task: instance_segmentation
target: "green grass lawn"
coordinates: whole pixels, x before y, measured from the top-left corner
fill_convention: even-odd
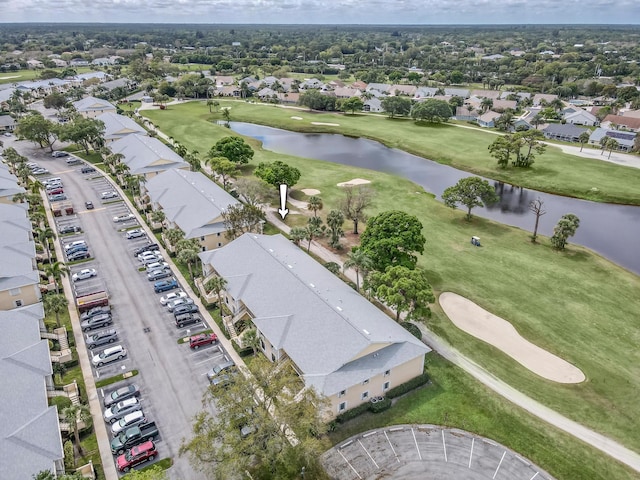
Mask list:
[[[571,244],[566,252],[559,253],[550,248],[548,239],[543,237],[538,245],[531,244],[528,232],[479,218],[466,223],[463,212],[448,209],[412,182],[395,176],[326,162],[305,159],[263,151],[255,141],[250,142],[257,149],[252,163],[279,159],[299,168],[303,174],[296,188],[318,188],[324,203],[323,215],[336,206],[343,193],[336,183],[358,177],[370,180],[377,194],[369,215],[394,207],[415,214],[422,222],[427,243],[419,264],[428,271],[430,280],[437,292],[452,291],[465,296],[486,309],[512,322],[521,334],[531,341],[576,365],[586,374],[587,381],[579,385],[565,386],[541,379],[496,349],[463,333],[454,326],[435,305],[430,327],[467,355],[516,388],[573,419],[612,437],[632,448],[640,451],[640,439],[633,419],[640,415],[637,397],[640,386],[640,351],[637,347],[640,336],[640,278],[586,249]],[[145,111],[162,130],[190,148],[205,152],[220,138],[230,134],[229,129],[211,124],[207,106],[193,103],[163,111]],[[283,113],[282,109],[272,107],[254,108],[253,112],[273,112],[276,119]],[[483,241],[483,248],[472,247],[468,240],[471,235],[479,235]],[[232,119],[245,104],[233,104]],[[295,222],[301,216],[290,214],[286,220]],[[390,130],[396,122],[388,122]]]
[[[499,442],[523,455],[559,479],[573,480],[577,479],[604,480],[633,478],[635,472],[612,460],[607,456],[549,425],[543,425],[534,417],[488,390],[463,371],[432,352],[427,358],[427,370],[434,384],[422,387],[398,399],[391,409],[378,414],[366,413],[346,423],[330,434],[331,444],[336,444],[355,434],[369,430],[399,424],[433,424],[459,428],[477,433]]]
[[[21,70],[14,72],[10,72],[0,73],[0,84],[13,83],[31,80],[38,80],[40,77],[41,70],[25,69],[27,70]],[[94,67],[74,67],[77,73],[85,73],[99,70]],[[58,68],[46,69],[51,70],[61,73],[64,69]]]
[[[271,105],[246,103],[240,101],[220,100],[221,107],[230,106],[231,119],[299,131],[336,133],[378,140],[390,147],[397,148],[476,174],[513,184],[537,190],[596,201],[640,205],[640,169],[625,167],[598,160],[594,160],[562,153],[560,148],[548,147],[545,154],[538,157],[531,169],[498,168],[496,160],[489,154],[488,147],[495,139],[497,135],[478,129],[465,129],[446,124],[429,126],[417,125],[410,119],[391,119],[378,115],[347,115],[331,113],[311,113],[301,110],[296,111]],[[182,121],[182,115],[194,116],[205,119],[222,119],[219,113],[208,117],[208,108],[201,102],[193,102],[185,105],[171,106],[170,110],[145,112],[155,123],[177,128],[173,136],[179,139],[192,125],[184,121],[181,126],[171,124]],[[340,123],[339,127],[312,125],[310,122]],[[161,121],[163,115],[170,118],[167,124]],[[300,116],[303,120],[292,120],[290,116]],[[187,136],[196,139],[196,133],[192,131]],[[170,111],[174,109],[180,111],[180,116]]]

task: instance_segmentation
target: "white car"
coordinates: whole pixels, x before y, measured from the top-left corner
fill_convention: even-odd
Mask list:
[[[105,200],[106,199],[118,198],[118,196],[117,192],[113,191],[109,191],[105,192],[102,192],[101,195],[101,199]]]
[[[104,420],[109,423],[114,423],[123,417],[130,413],[140,410],[140,403],[136,397],[133,397],[128,399],[121,401],[110,407],[105,410],[104,415]]]
[[[118,216],[113,217],[113,222],[116,223],[124,222],[135,218],[134,214],[130,213],[126,214],[125,214]]]
[[[84,240],[80,240],[78,241],[74,241],[64,245],[64,247],[65,251],[69,250],[74,247],[79,246],[86,246],[86,242]]]
[[[146,266],[147,265],[158,262],[163,262],[164,260],[162,256],[159,252],[155,252],[150,255],[139,256],[139,260],[142,264]]]
[[[72,274],[72,279],[74,282],[88,279],[97,275],[97,271],[92,268],[88,268],[90,269],[83,269],[76,273]]]
[[[170,265],[166,262],[153,262],[153,263],[146,265],[146,273],[149,273],[154,270],[161,269],[168,269]]]
[[[194,302],[191,298],[187,297],[182,297],[184,298],[179,298],[171,301],[166,304],[167,308],[171,313],[178,305],[189,304],[193,304]]]
[[[146,422],[146,419],[141,409],[126,415],[121,419],[112,425],[111,430],[114,436],[118,435],[119,433],[129,428]]]
[[[92,362],[95,367],[100,367],[108,363],[119,360],[127,356],[127,352],[122,345],[118,345],[106,349],[98,355],[96,355],[92,358]]]
[[[134,229],[126,232],[126,238],[129,239],[133,239],[143,237],[147,234],[141,229]]]
[[[176,292],[172,292],[160,298],[160,302],[162,305],[166,305],[170,302],[178,299],[187,298],[187,294],[183,291],[181,290]]]

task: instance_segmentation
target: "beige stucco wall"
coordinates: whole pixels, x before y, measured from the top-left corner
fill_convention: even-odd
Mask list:
[[[12,295],[9,290],[0,291],[0,310],[10,310],[16,308],[15,300],[22,300],[22,306],[31,305],[40,302],[41,295],[37,285],[27,285],[13,290],[20,292]]]
[[[104,113],[116,113],[116,109],[112,109],[108,109],[92,110],[80,112],[81,115],[86,118],[94,118]]]
[[[198,238],[202,247],[206,250],[213,250],[225,245],[230,241],[224,232],[220,232],[219,234],[213,234]]]

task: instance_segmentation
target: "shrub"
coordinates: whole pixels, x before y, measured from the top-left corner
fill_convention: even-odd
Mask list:
[[[383,398],[383,400],[378,401],[374,403],[370,403],[370,409],[372,413],[378,413],[386,410],[390,408],[392,404],[392,400],[388,398]]]
[[[59,413],[65,408],[71,406],[71,401],[68,397],[62,396],[57,396],[50,399],[49,402],[51,406],[57,406],[58,411]]]
[[[64,453],[64,463],[66,471],[72,471],[75,469],[74,446],[72,442],[69,440],[64,443],[63,449]]]
[[[401,322],[400,325],[408,331],[418,339],[420,340],[422,339],[422,335],[420,330],[415,324],[408,322]]]
[[[423,373],[423,374],[408,381],[386,392],[386,398],[391,399],[396,398],[404,394],[429,382],[429,378],[427,373]]]
[[[338,423],[343,423],[356,417],[360,415],[369,410],[371,404],[370,402],[366,402],[337,416],[334,420]]]

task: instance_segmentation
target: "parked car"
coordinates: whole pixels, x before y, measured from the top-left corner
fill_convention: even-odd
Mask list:
[[[165,305],[170,302],[174,300],[179,298],[183,298],[187,297],[187,293],[181,290],[177,292],[172,292],[160,298],[160,304]]]
[[[158,262],[162,262],[165,260],[159,252],[157,252],[150,255],[145,255],[141,257],[139,259],[142,264],[146,266],[147,265]]]
[[[97,275],[97,271],[96,270],[92,268],[87,268],[89,269],[83,269],[78,272],[73,274],[72,277],[72,281],[76,282],[79,281],[83,280],[88,279]]]
[[[71,253],[67,253],[67,260],[70,261],[74,261],[91,258],[90,257],[90,253],[86,250],[82,250]]]
[[[45,187],[48,185],[62,185],[62,181],[61,178],[57,177],[52,177],[47,179],[42,182]]]
[[[85,245],[79,245],[71,248],[65,251],[68,259],[70,254],[71,255],[78,253],[85,252],[83,253],[88,253],[88,247]]]
[[[51,156],[55,158],[64,157],[66,157],[70,155],[66,152],[62,151],[54,151]]]
[[[86,320],[100,314],[110,314],[111,307],[108,305],[104,306],[100,306],[94,307],[87,311],[81,314],[80,319],[81,321]]]
[[[144,237],[147,234],[141,229],[134,229],[126,232],[126,238],[128,239],[132,239]]]
[[[153,263],[146,265],[146,273],[150,273],[152,270],[163,269],[168,269],[170,265],[166,262],[153,262]]]
[[[32,170],[32,174],[37,176],[42,175],[48,174],[51,172],[45,168],[41,168],[41,167]]]
[[[64,246],[63,247],[65,251],[77,246],[86,246],[86,241],[84,240],[77,240],[64,244]]]
[[[50,202],[62,201],[67,199],[67,197],[65,194],[61,193],[57,194],[49,195],[48,198]]]
[[[128,449],[150,440],[152,441],[156,439],[159,433],[158,429],[155,422],[151,422],[141,425],[132,427],[123,432],[122,432],[111,441],[111,450],[114,455],[118,454],[122,454]]]
[[[157,251],[159,247],[157,243],[149,243],[147,244],[137,248],[133,253],[135,257],[147,251]]]
[[[98,355],[93,356],[92,360],[92,364],[96,367],[100,367],[104,365],[115,361],[120,360],[126,357],[127,353],[122,345],[115,345],[117,346],[110,347],[106,349]]]
[[[82,231],[81,227],[80,227],[76,225],[67,225],[59,228],[58,232],[62,235],[72,233],[77,233]]]
[[[122,455],[118,456],[116,460],[116,464],[119,471],[126,472],[135,466],[155,459],[157,455],[156,447],[152,441],[148,441],[130,449]]]
[[[86,336],[86,344],[89,349],[92,349],[104,345],[112,343],[118,340],[118,335],[116,329],[108,329],[95,334]]]
[[[61,194],[65,193],[64,192],[63,188],[59,186],[49,186],[51,187],[47,187],[47,194],[50,196]]]
[[[230,375],[228,374],[221,374],[210,378],[209,377],[210,385],[213,387],[225,387],[232,383],[232,379]]]
[[[85,201],[85,208],[89,210],[94,209],[94,206],[92,201]]]
[[[102,192],[101,195],[101,199],[104,200],[108,199],[117,198],[119,197],[116,191],[108,191],[106,192]]]
[[[215,365],[212,369],[207,372],[207,377],[211,384],[213,379],[220,374],[223,373],[229,372],[235,369],[235,363],[232,361],[228,361],[221,364]]]
[[[102,313],[94,316],[90,317],[85,320],[81,322],[81,329],[84,331],[88,331],[94,329],[101,328],[105,326],[110,325],[114,322],[110,313]]]
[[[114,404],[131,397],[136,397],[140,395],[139,387],[135,384],[131,384],[120,388],[106,395],[105,395],[103,403],[105,407],[109,407]]]
[[[90,173],[96,172],[96,169],[93,167],[86,166],[86,167],[81,168],[81,173],[85,174]]]
[[[118,216],[113,217],[113,222],[118,223],[127,221],[135,218],[134,214],[130,213],[126,214],[125,214]]]
[[[173,312],[176,307],[181,305],[192,304],[193,304],[194,300],[186,296],[184,297],[178,298],[167,302],[166,306],[169,312]]]
[[[79,158],[75,157],[71,157],[66,160],[66,164],[71,165],[77,164],[81,162],[81,161]]]
[[[119,402],[106,409],[103,417],[105,421],[112,424],[129,413],[140,410],[140,403],[136,397],[132,397],[127,399],[126,399]]]
[[[206,334],[201,334],[195,335],[190,337],[189,341],[191,349],[197,349],[201,346],[210,345],[217,342],[218,339],[216,333],[210,333]]]
[[[199,312],[199,307],[196,305],[192,303],[184,303],[186,304],[181,304],[176,306],[173,310],[174,317],[182,314],[189,313],[195,313]]]
[[[142,410],[138,410],[138,411],[128,414],[117,422],[112,425],[111,430],[113,435],[116,435],[130,427],[142,424],[146,422],[146,419],[144,415]]]
[[[184,313],[179,315],[175,316],[175,321],[176,327],[181,328],[185,326],[203,322],[202,316],[197,313]]]
[[[171,290],[179,287],[178,281],[174,278],[169,279],[161,280],[154,284],[154,289],[155,293],[159,293]]]
[[[165,278],[169,277],[173,274],[170,270],[164,269],[156,269],[147,274],[148,281],[154,281]]]

